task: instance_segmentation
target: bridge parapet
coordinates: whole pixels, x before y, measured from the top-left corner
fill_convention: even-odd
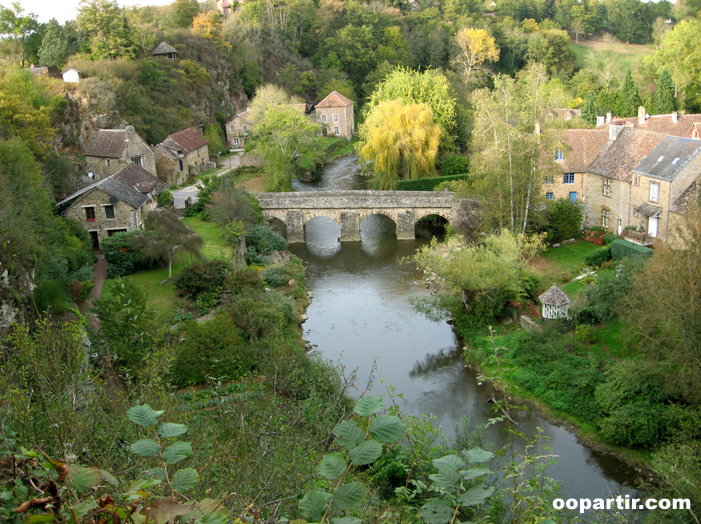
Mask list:
[[[360,221],[373,214],[382,214],[391,218],[397,226],[397,239],[402,240],[415,238],[415,223],[426,215],[435,214],[451,220],[455,204],[453,192],[435,192],[351,190],[349,191],[320,191],[277,193],[264,193],[256,195],[264,217],[269,220],[275,217],[286,224],[288,242],[305,242],[304,225],[313,218],[320,216],[330,217],[341,225],[340,241],[360,241]]]

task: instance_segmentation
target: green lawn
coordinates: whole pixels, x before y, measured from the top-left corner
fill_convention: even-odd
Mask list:
[[[173,284],[173,279],[179,274],[182,269],[197,259],[189,255],[182,255],[173,262],[172,271],[173,278],[162,285],[159,284],[168,278],[168,267],[140,271],[125,277],[147,293],[148,306],[157,312],[163,322],[174,315],[177,302],[180,298]],[[221,236],[220,228],[215,223],[204,222],[197,217],[185,217],[182,222],[203,237],[205,245],[202,251],[203,257],[208,260],[219,258],[230,259],[233,255],[232,248],[225,243]],[[103,293],[115,285],[115,280],[108,278],[103,289]]]
[[[549,248],[538,257],[532,261],[531,266],[541,274],[543,282],[549,285],[553,282],[562,282],[565,273],[568,281],[579,275],[579,271],[584,265],[584,257],[589,253],[599,248],[592,243],[579,239],[576,243],[563,246],[556,248]]]
[[[590,346],[590,351],[600,357],[611,357],[621,358],[630,356],[630,349],[627,344],[628,334],[622,331],[624,327],[620,319],[608,324],[602,325],[594,329],[594,336],[596,343]]]
[[[647,55],[652,51],[651,45],[646,46],[634,44],[627,44],[624,42],[612,45],[611,49],[619,54],[619,58],[621,78]],[[608,49],[600,40],[586,40],[580,39],[580,44],[573,42],[570,43],[570,49],[574,52],[576,59],[576,66],[580,68],[585,68],[587,64],[587,58],[591,53]]]

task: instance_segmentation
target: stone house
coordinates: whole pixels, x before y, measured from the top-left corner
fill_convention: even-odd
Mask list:
[[[164,143],[161,143],[154,147],[154,155],[156,164],[157,176],[169,186],[179,186],[187,179],[189,174],[186,153],[180,148],[173,147],[169,146]]]
[[[178,51],[174,47],[167,43],[168,42],[163,41],[153,50],[152,55],[158,57],[163,57],[172,60],[176,60]]]
[[[85,151],[85,155],[88,172],[93,174],[92,179],[100,179],[111,175],[122,169],[128,164],[135,163],[153,175],[156,175],[156,167],[153,150],[149,146],[135,131],[134,126],[120,126],[120,129],[100,129],[91,137]]]
[[[634,181],[632,171],[656,147],[664,140],[665,134],[644,130],[627,125],[610,125],[609,130],[609,139],[588,168],[585,207],[585,224],[592,226],[597,225],[620,234],[625,226],[631,225],[634,218],[631,204],[632,188]]]
[[[354,102],[334,90],[315,106],[317,121],[327,128],[327,133],[331,136],[340,136],[350,140],[354,131]]]
[[[98,249],[102,240],[118,232],[130,231],[142,228],[145,214],[156,207],[156,195],[166,187],[166,184],[135,163],[129,163],[116,173],[95,182],[58,203],[59,208],[63,208],[62,215],[78,221],[92,237],[94,247]]]
[[[246,111],[237,114],[225,124],[227,142],[231,149],[243,149],[246,141],[248,140],[254,124],[253,123],[254,118],[252,112],[247,107]]]
[[[588,167],[593,160],[608,140],[610,134],[605,130],[569,129],[554,131],[556,143],[554,151],[545,153],[553,155],[556,165],[561,169],[561,173],[556,176],[545,175],[543,189],[546,199],[551,200],[566,198],[574,202],[580,201],[584,202],[586,198],[586,187]]]
[[[689,138],[666,136],[632,171],[632,178],[630,202],[632,218],[628,225],[635,226],[639,224],[649,237],[667,240],[671,229],[679,219],[678,212],[687,196],[692,192],[701,174],[701,141]]]
[[[205,170],[206,166],[209,161],[208,142],[199,132],[192,128],[189,128],[184,130],[170,135],[156,149],[158,153],[159,162],[163,165],[164,172],[159,172],[160,177],[165,179],[176,177],[182,172],[180,169],[180,160],[183,160],[183,167],[185,170],[185,178],[189,173],[198,174]],[[177,151],[178,163],[174,161],[173,155],[166,154],[166,148],[173,152]],[[173,171],[167,172],[172,167]],[[173,161],[167,159],[170,156]]]

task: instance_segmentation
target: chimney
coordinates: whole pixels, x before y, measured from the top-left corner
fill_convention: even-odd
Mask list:
[[[606,122],[606,117],[604,116],[597,116],[597,120],[596,125],[598,127],[604,125]]]
[[[678,112],[676,111],[675,110],[672,114],[672,122],[676,124],[677,122],[678,124]]]
[[[125,127],[126,134],[127,136],[127,140],[133,140],[135,137],[135,129],[132,125],[128,125],[126,126]]]
[[[534,134],[536,135],[540,135],[541,133],[541,129],[540,122],[538,121],[535,122]]]
[[[617,138],[624,128],[624,125],[614,124],[613,124],[609,126],[609,140],[614,140]]]
[[[612,113],[608,112],[606,115],[606,123],[610,123],[612,119]]]
[[[646,112],[644,106],[639,106],[638,111],[638,124],[641,125],[645,123],[646,117]]]

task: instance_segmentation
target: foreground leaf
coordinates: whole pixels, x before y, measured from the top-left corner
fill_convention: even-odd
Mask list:
[[[488,487],[484,484],[480,484],[471,488],[466,492],[458,497],[458,501],[464,506],[470,506],[480,504],[482,503],[494,493],[495,489],[494,487]]]
[[[359,445],[364,439],[364,433],[355,422],[348,420],[342,422],[335,427],[333,431],[334,436],[336,436],[336,442],[345,449],[351,449]]]
[[[393,442],[399,439],[404,433],[405,425],[398,417],[390,415],[381,415],[372,419],[370,426],[370,432],[375,440],[385,443]]]
[[[156,455],[160,450],[160,446],[155,440],[151,439],[142,439],[133,443],[130,448],[132,452],[138,455],[147,457]]]
[[[338,453],[333,453],[323,457],[319,465],[318,471],[321,476],[329,480],[336,480],[340,478],[347,469],[347,464],[343,457]]]
[[[173,477],[170,485],[171,489],[181,493],[195,486],[199,479],[197,471],[192,468],[185,468],[177,471]]]
[[[435,484],[435,485],[444,490],[451,492],[456,490],[460,484],[461,478],[456,471],[447,467],[440,467],[437,474],[428,475],[429,477]]]
[[[447,524],[451,519],[454,509],[442,500],[437,498],[432,498],[419,510],[419,514],[424,522],[428,524]]]
[[[368,396],[363,398],[358,401],[354,409],[355,413],[362,417],[370,416],[379,412],[383,409],[383,403],[381,399],[377,397]]]
[[[183,515],[191,511],[193,507],[178,503],[175,499],[167,498],[163,498],[159,499],[155,499],[148,502],[148,505],[141,513],[148,516],[148,520],[153,522],[155,524],[164,524],[169,521],[180,515]]]
[[[480,476],[489,474],[493,474],[494,472],[488,468],[484,466],[479,466],[479,467],[468,469],[470,470],[463,470],[459,472],[463,479],[468,480],[474,479]]]
[[[299,504],[300,512],[311,521],[318,521],[322,518],[331,499],[331,495],[329,493],[316,491],[312,491],[306,495]]]
[[[163,460],[169,465],[174,464],[188,457],[192,454],[192,450],[190,442],[177,442],[165,449],[162,455]]]
[[[345,517],[343,518],[332,518],[331,520],[331,524],[361,524],[362,520],[352,517]]]
[[[478,447],[473,448],[473,449],[463,452],[463,454],[470,464],[481,463],[487,462],[491,460],[495,457],[494,453],[484,450]]]
[[[145,427],[157,425],[158,419],[165,411],[154,411],[148,404],[140,406],[134,406],[127,411],[128,418],[134,423]]]
[[[367,493],[366,488],[358,482],[348,484],[344,484],[335,491],[333,495],[333,506],[340,510],[351,510],[359,507]]]
[[[181,435],[187,432],[187,426],[182,424],[168,423],[162,423],[157,426],[156,432],[160,437],[165,438],[173,437]]]
[[[382,453],[382,446],[380,443],[373,440],[370,440],[363,442],[355,448],[350,451],[350,457],[352,461],[356,466],[360,466],[370,464],[377,460]]]
[[[465,461],[457,455],[450,454],[438,459],[433,459],[432,463],[434,467],[439,468],[444,467],[451,468],[455,470],[464,469],[466,465]]]
[[[79,492],[83,493],[96,486],[99,485],[102,480],[102,476],[98,468],[91,468],[69,465],[67,478],[73,488]]]
[[[164,468],[158,467],[154,467],[156,468],[151,468],[141,473],[141,478],[147,479],[151,479],[155,478],[164,481],[166,477]]]

